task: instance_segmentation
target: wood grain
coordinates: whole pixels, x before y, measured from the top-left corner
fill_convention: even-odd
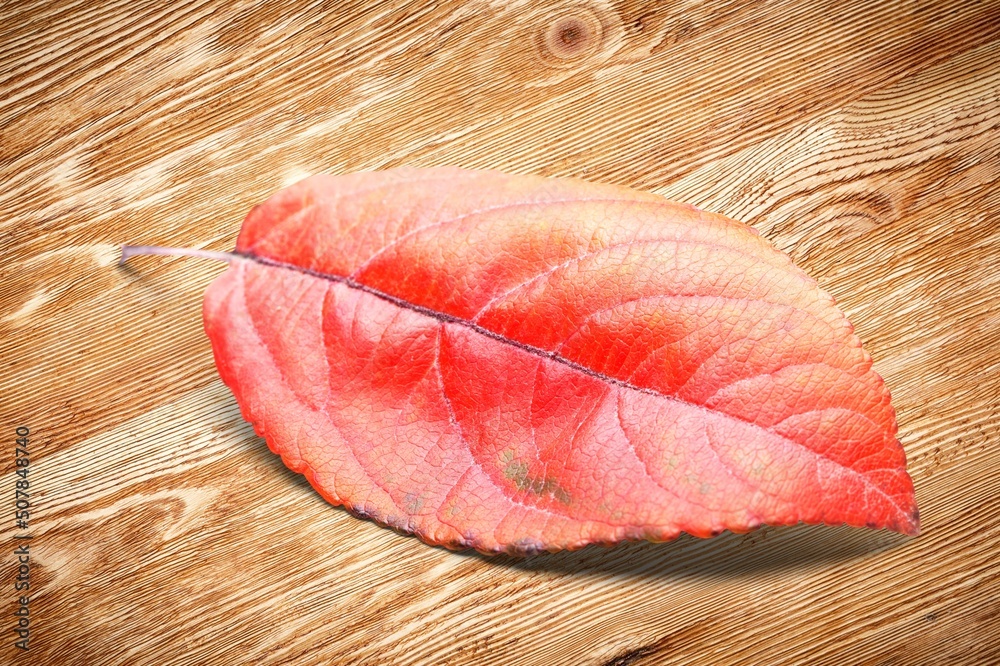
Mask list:
[[[617,2],[599,0],[423,3],[87,0],[0,1],[0,384],[0,419],[7,441],[0,495],[13,496],[15,426],[32,428],[32,647],[26,656],[13,647],[13,503],[3,508],[3,659],[38,664],[1000,664],[1000,42],[1000,3],[838,0]],[[892,391],[925,528],[918,538],[848,528],[800,527],[514,560],[446,552],[353,517],[326,504],[255,437],[217,377],[201,324],[201,293],[221,267],[191,260],[147,258],[116,268],[118,245],[144,242],[230,250],[245,211],[276,189],[306,174],[398,166],[448,164],[580,177],[647,189],[749,222],[821,282],[845,309]]]

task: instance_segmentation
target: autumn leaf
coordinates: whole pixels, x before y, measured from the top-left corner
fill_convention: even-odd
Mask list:
[[[203,316],[221,377],[232,390],[245,417],[291,469],[304,474],[323,497],[356,513],[441,546],[520,554],[636,539],[669,540],[683,531],[702,537],[769,524],[830,523],[918,532],[917,508],[887,389],[835,302],[792,262],[743,224],[638,191],[577,181],[443,168],[311,177],[281,191],[248,213],[227,270],[206,291]]]

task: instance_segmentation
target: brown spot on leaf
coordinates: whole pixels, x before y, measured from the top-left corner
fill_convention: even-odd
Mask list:
[[[517,489],[537,496],[549,496],[566,505],[570,504],[572,500],[570,495],[555,479],[548,477],[541,478],[531,475],[528,467],[525,463],[515,460],[509,460],[504,468],[504,476],[513,482]]]

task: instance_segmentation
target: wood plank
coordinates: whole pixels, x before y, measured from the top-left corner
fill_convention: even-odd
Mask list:
[[[27,657],[2,644],[3,657],[47,664],[355,663],[364,664],[974,664],[1000,662],[1000,500],[1000,2],[527,2],[287,2],[25,0],[0,3],[0,354],[0,424],[30,426],[33,434],[32,649]],[[200,295],[221,267],[191,260],[141,258],[126,268],[115,267],[120,243],[156,243],[230,249],[244,212],[275,189],[307,173],[403,165],[451,164],[586,178],[640,187],[749,222],[821,282],[846,311],[892,392],[925,526],[921,537],[830,527],[765,528],[750,534],[594,549],[521,560],[445,552],[327,506],[256,439],[217,377],[200,319]],[[1,493],[15,484],[13,454],[3,457]],[[14,589],[9,557],[0,574],[0,589]],[[7,519],[0,530],[9,545],[15,531]]]

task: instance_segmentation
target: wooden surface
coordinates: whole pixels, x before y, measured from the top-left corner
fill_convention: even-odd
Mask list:
[[[108,0],[8,0],[0,3],[0,324],[3,455],[0,662],[46,664],[949,664],[1000,664],[1000,3],[993,1],[604,2],[600,0],[415,3]],[[643,188],[748,222],[811,273],[842,304],[892,392],[924,522],[920,537],[838,527],[798,527],[517,559],[450,553],[350,516],[324,502],[255,437],[217,377],[201,323],[201,294],[221,266],[198,260],[143,258],[123,270],[115,265],[121,242],[231,249],[245,211],[268,194],[308,173],[355,171],[403,164],[479,167],[585,178]],[[31,533],[30,652],[15,649],[15,534]],[[30,529],[13,529],[16,426],[30,427]]]

